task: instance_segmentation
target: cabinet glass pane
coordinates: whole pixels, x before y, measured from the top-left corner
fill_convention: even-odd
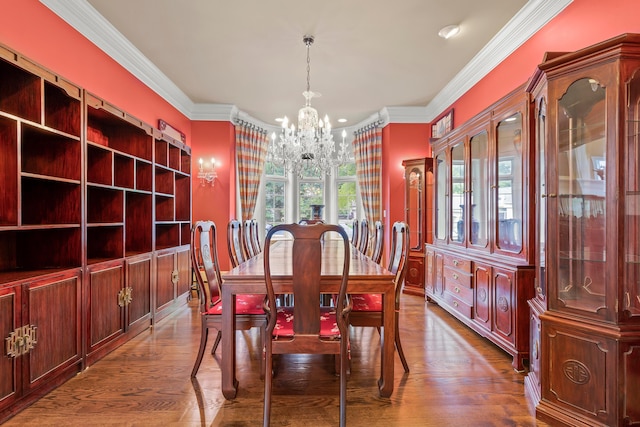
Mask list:
[[[626,277],[624,281],[626,287],[623,304],[623,310],[631,316],[640,316],[640,310],[640,78],[636,77],[629,82],[629,93],[630,97],[627,130],[627,179],[625,221],[625,273]],[[604,175],[606,171],[606,165],[603,160],[600,171]],[[632,75],[637,76],[637,71]]]
[[[537,229],[537,243],[538,253],[537,257],[538,273],[535,278],[536,288],[536,293],[544,298],[546,294],[546,225],[547,221],[546,204],[547,197],[546,180],[546,154],[545,150],[546,146],[546,107],[543,99],[539,106],[538,114],[536,120],[536,136],[538,179],[538,188],[536,196],[538,205],[537,212],[537,220],[538,224]]]
[[[447,204],[446,199],[447,168],[444,151],[436,156],[436,171],[437,175],[436,180],[437,185],[436,188],[436,222],[435,224],[436,228],[435,233],[436,239],[443,240],[446,238],[446,220],[447,218],[446,209]]]
[[[522,247],[523,190],[522,185],[522,115],[518,113],[499,122],[496,133],[497,141],[497,237],[496,245],[501,249],[520,253]]]
[[[488,215],[489,211],[487,194],[488,186],[488,137],[486,131],[474,136],[470,140],[470,150],[471,162],[470,166],[471,184],[471,236],[470,240],[471,244],[485,247],[487,245]]]
[[[455,242],[463,242],[465,235],[465,217],[464,213],[465,209],[465,174],[464,151],[464,144],[460,143],[451,149],[452,156],[451,185],[451,201],[450,222],[451,226],[450,235],[451,240]]]
[[[596,80],[584,78],[571,84],[558,103],[558,189],[557,200],[559,257],[557,274],[558,298],[564,306],[595,313],[605,306],[606,238],[605,167],[606,163],[605,112],[605,90]]]
[[[412,250],[421,250],[422,218],[424,208],[422,205],[424,186],[424,172],[423,167],[412,167],[408,173],[408,185],[409,185],[407,197],[407,219],[409,227],[409,245]]]

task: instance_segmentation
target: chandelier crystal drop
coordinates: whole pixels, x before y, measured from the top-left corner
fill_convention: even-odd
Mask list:
[[[317,110],[311,106],[311,99],[321,95],[310,90],[310,59],[309,50],[314,41],[314,36],[304,35],[303,40],[307,48],[307,85],[303,95],[305,99],[305,105],[298,111],[298,128],[285,117],[282,122],[282,127],[278,137],[273,131],[267,154],[267,161],[284,168],[286,172],[290,172],[300,176],[306,171],[312,174],[326,175],[331,173],[333,168],[342,164],[353,162],[354,157],[352,148],[346,142],[346,130],[341,131],[342,140],[337,151],[333,138],[331,124],[326,114],[323,120],[319,120]]]

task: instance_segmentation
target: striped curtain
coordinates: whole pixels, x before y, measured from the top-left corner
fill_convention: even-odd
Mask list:
[[[260,180],[264,166],[269,140],[268,141],[267,131],[253,124],[240,120],[235,123],[236,139],[236,150],[242,219],[247,220],[253,218],[259,188]]]
[[[376,220],[381,220],[381,176],[382,154],[382,129],[377,122],[355,132],[354,147],[357,179],[360,187],[365,213],[365,217],[370,224],[374,224]]]

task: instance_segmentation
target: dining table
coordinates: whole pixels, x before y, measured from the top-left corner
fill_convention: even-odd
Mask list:
[[[352,294],[361,294],[365,293],[382,294],[383,306],[383,327],[381,331],[380,355],[380,377],[377,382],[380,397],[390,397],[393,391],[394,381],[395,295],[394,275],[362,253],[354,245],[349,245],[350,259],[347,293]],[[227,399],[235,399],[239,385],[236,378],[235,299],[237,294],[266,294],[263,251],[243,263],[222,274],[221,298],[224,309],[222,313],[222,341],[221,374],[223,395]],[[275,294],[293,294],[291,256],[293,239],[272,240],[270,252],[270,264]],[[338,294],[342,275],[342,262],[344,255],[344,243],[340,240],[327,238],[323,243],[321,278],[320,290],[324,294]]]

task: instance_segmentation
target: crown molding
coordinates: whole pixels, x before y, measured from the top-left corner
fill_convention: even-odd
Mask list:
[[[181,90],[127,39],[85,0],[39,0],[43,4],[131,73],[170,104],[191,119],[191,114],[194,109],[194,102]]]
[[[553,18],[568,6],[574,0],[530,0],[489,42],[427,105],[425,115],[428,121],[432,121],[436,118],[491,71]]]
[[[85,0],[40,0],[40,2],[60,17],[178,110],[191,120],[232,120],[237,113],[235,106],[227,104],[196,104],[134,46]],[[530,0],[476,56],[424,107],[385,107],[373,116],[385,118],[385,123],[429,123],[451,105],[554,17],[570,4],[574,0]],[[369,118],[360,123],[371,122]],[[263,123],[255,119],[251,122]],[[274,127],[268,124],[266,128]]]

